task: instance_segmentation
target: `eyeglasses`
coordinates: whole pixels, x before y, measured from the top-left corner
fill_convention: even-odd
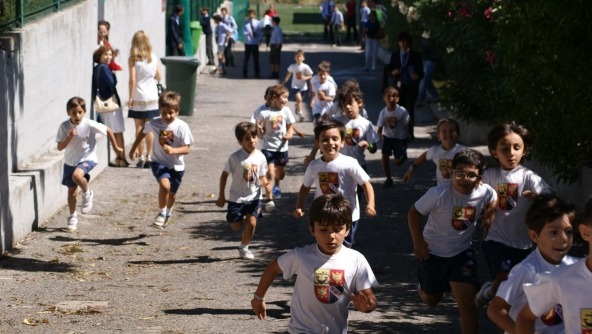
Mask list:
[[[469,181],[476,181],[480,176],[474,173],[466,173],[465,171],[459,170],[455,170],[453,171],[454,177],[458,180],[465,179]]]

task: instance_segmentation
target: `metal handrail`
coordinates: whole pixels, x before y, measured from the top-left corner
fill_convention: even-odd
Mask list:
[[[25,0],[0,0],[0,31],[22,27],[27,23],[37,18],[49,15],[59,11],[65,6],[78,2],[87,0],[36,0],[28,1],[25,6]]]

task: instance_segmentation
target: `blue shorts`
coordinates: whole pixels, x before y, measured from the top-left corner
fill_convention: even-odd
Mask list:
[[[449,282],[456,282],[472,284],[477,288],[479,287],[477,275],[477,268],[474,251],[472,247],[452,257],[441,257],[431,254],[427,260],[423,261],[417,260],[418,277],[422,290],[428,294],[439,294],[445,292],[450,291],[450,287]]]
[[[256,218],[258,217],[261,210],[261,200],[255,200],[247,203],[242,203],[228,202],[228,206],[226,218],[229,223],[241,222],[245,216],[252,216]]]
[[[84,161],[75,166],[71,166],[64,163],[63,170],[62,185],[69,187],[77,187],[78,185],[73,181],[72,176],[76,168],[83,170],[85,174],[84,176],[88,182],[90,178],[89,172],[96,166],[96,163],[91,161]]]
[[[494,279],[499,272],[509,273],[511,269],[525,258],[531,253],[532,249],[517,249],[495,241],[490,240],[482,242],[482,250],[487,262],[491,277]]]
[[[160,116],[160,112],[158,108],[154,110],[142,111],[128,110],[128,118],[141,119],[147,119],[151,120],[155,118]]]
[[[185,171],[175,171],[174,169],[170,169],[156,162],[151,162],[150,165],[153,174],[157,180],[161,180],[161,179],[165,178],[169,179],[170,183],[170,192],[175,195],[181,183]]]
[[[305,94],[306,96],[307,89],[291,88],[290,89],[290,93],[295,99],[296,94],[301,94],[302,99],[304,100]]]
[[[270,164],[274,164],[281,167],[286,166],[289,160],[288,153],[288,151],[282,152],[278,152],[266,150],[262,150],[262,152],[266,158],[267,163]]]
[[[403,160],[407,158],[408,139],[403,139],[391,138],[383,136],[382,154],[389,156],[393,155],[395,159],[399,160]]]

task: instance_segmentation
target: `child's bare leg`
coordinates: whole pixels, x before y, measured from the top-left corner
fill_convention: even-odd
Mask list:
[[[285,175],[285,171],[284,166],[276,166],[275,171],[275,177],[274,179],[275,185],[279,187],[280,185],[280,181],[284,179]]]
[[[242,229],[243,225],[243,221],[240,221],[236,222],[232,222],[230,225],[230,226],[233,231],[237,231],[241,229]]]
[[[72,175],[72,179],[80,188],[83,193],[86,193],[88,190],[88,183],[85,177],[85,173],[82,169],[78,168],[76,168],[73,173]]]
[[[391,175],[390,164],[390,156],[386,154],[382,154],[382,158],[381,161],[383,170],[387,180],[392,179]]]
[[[141,131],[144,124],[144,120],[142,119],[134,119],[135,127],[135,134],[136,138],[137,138]],[[137,147],[138,156],[141,156],[143,153],[143,147],[145,139],[143,139],[139,144]]]
[[[247,246],[249,245],[251,241],[255,231],[257,221],[256,217],[250,214],[246,214],[245,224],[242,236],[242,245]]]
[[[442,298],[442,293],[433,294],[429,294],[425,293],[419,286],[418,292],[421,300],[427,305],[431,307],[435,306],[439,303]]]
[[[159,193],[158,197],[159,205],[159,209],[161,209],[166,208],[168,203],[169,203],[170,191],[170,180],[167,178],[161,178],[159,181]],[[173,198],[173,202],[174,204],[174,200]]]
[[[75,187],[68,187],[68,203],[69,211],[70,215],[72,215],[76,212],[77,192],[77,186],[73,186]]]
[[[168,210],[172,210],[173,207],[175,202],[176,196],[176,194],[171,192],[169,192],[167,203],[167,208]]]
[[[153,136],[154,136],[152,132],[148,132],[145,137],[146,147],[146,155],[147,157],[151,155],[152,153],[153,140]],[[144,122],[145,120],[144,124],[147,123],[148,123],[149,119],[145,119]]]
[[[120,157],[118,154],[117,158],[120,159],[125,160],[125,149],[124,138],[123,133],[119,132],[121,133],[115,133],[114,136],[116,140],[117,145],[124,150],[124,151]]]
[[[272,183],[270,188],[273,189],[275,179],[276,175],[276,170],[275,163],[272,163],[268,164],[268,169],[267,176],[268,182]],[[272,192],[267,192],[266,190],[266,198],[269,200],[273,199],[272,198]]]
[[[295,111],[298,115],[299,114],[302,112],[301,108],[302,100],[302,96],[300,92],[297,92],[295,95],[295,101],[296,99],[295,106]]]
[[[454,282],[450,282],[451,289],[459,309],[461,330],[461,334],[474,334],[478,333],[478,325],[477,310],[475,304],[476,289],[474,285],[469,283]]]

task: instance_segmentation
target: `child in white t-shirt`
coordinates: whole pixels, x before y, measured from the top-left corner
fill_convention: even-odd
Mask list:
[[[414,252],[417,258],[419,284],[418,288],[419,296],[424,303],[432,307],[437,305],[445,292],[451,290],[456,300],[460,316],[461,334],[478,333],[477,309],[474,300],[478,285],[475,256],[471,242],[472,236],[482,212],[484,212],[483,221],[488,222],[493,218],[497,201],[496,193],[489,185],[479,183],[484,167],[484,158],[477,150],[465,149],[456,154],[452,162],[452,182],[431,188],[410,209],[408,215],[408,223],[412,238]],[[422,220],[424,215],[428,215],[427,223],[422,230]]]
[[[537,246],[524,260],[511,269],[508,280],[502,282],[488,308],[487,313],[489,317],[496,325],[507,333],[516,333],[516,327],[515,323],[518,314],[527,301],[523,288],[525,283],[538,283],[540,274],[552,272],[561,267],[574,264],[578,259],[567,255],[572,245],[574,228],[577,218],[577,211],[575,205],[566,202],[554,194],[542,194],[535,198],[526,215],[526,223],[530,238]],[[562,306],[557,304],[544,315],[535,321],[536,333],[546,334],[563,333]]]
[[[286,75],[281,85],[286,85],[291,76],[292,78],[290,88],[294,95],[296,101],[295,104],[295,112],[300,121],[304,121],[304,115],[302,109],[303,93],[308,90],[308,86],[307,82],[312,78],[313,72],[309,65],[304,63],[305,57],[303,50],[297,50],[294,56],[295,63],[290,65],[287,69]]]
[[[507,123],[493,127],[487,136],[488,146],[492,156],[499,161],[500,167],[488,169],[483,176],[483,182],[488,184],[497,191],[498,199],[498,205],[495,217],[490,226],[483,226],[486,233],[485,240],[482,244],[483,252],[487,261],[491,277],[493,281],[485,283],[477,295],[476,303],[478,307],[486,305],[495,294],[500,283],[506,279],[512,267],[521,261],[530,253],[532,245],[524,219],[532,198],[538,194],[551,192],[550,188],[540,176],[520,164],[521,160],[530,151],[533,141],[532,135],[528,129],[514,123]]]
[[[159,211],[154,220],[153,227],[164,228],[170,221],[177,191],[180,187],[185,170],[184,156],[190,152],[190,146],[194,141],[191,132],[187,123],[177,117],[180,109],[180,102],[181,96],[175,92],[169,91],[162,94],[159,98],[160,117],[156,118],[145,124],[135,141],[130,152],[130,159],[135,159],[138,154],[136,149],[146,135],[152,132],[153,136],[153,156],[150,165],[151,170],[159,185],[158,201]]]
[[[460,128],[457,121],[449,118],[439,120],[436,128],[437,138],[440,144],[432,146],[425,152],[420,155],[409,167],[403,178],[405,182],[410,180],[416,168],[427,161],[432,161],[436,166],[436,174],[437,185],[439,185],[450,182],[450,168],[452,159],[456,153],[466,147],[457,143],[457,141],[460,135]]]
[[[293,333],[333,333],[346,334],[348,327],[348,306],[351,302],[358,311],[366,313],[372,312],[377,307],[377,300],[372,290],[378,283],[365,257],[359,252],[341,246],[351,227],[352,207],[342,195],[326,194],[315,199],[310,208],[309,221],[310,231],[317,243],[292,250],[269,263],[262,275],[251,302],[252,309],[259,319],[266,319],[266,305],[264,299],[268,289],[280,273],[287,280],[296,275],[290,308],[291,319],[288,324],[288,332]]]
[[[566,334],[577,334],[590,333],[592,329],[592,288],[592,256],[589,252],[587,257],[570,266],[557,269],[549,275],[540,275],[540,282],[536,284],[524,284],[524,290],[528,302],[520,312],[516,323],[517,333],[522,334],[529,334],[534,333],[536,319],[547,314],[550,310],[558,304],[562,306],[563,323]],[[589,198],[585,206],[583,221],[578,226],[579,234],[592,250],[592,198]]]
[[[60,125],[56,139],[58,151],[65,150],[63,171],[62,184],[68,187],[68,198],[69,216],[67,220],[67,231],[72,232],[77,229],[78,219],[76,210],[77,194],[78,186],[83,192],[82,198],[81,213],[88,214],[92,208],[94,193],[88,186],[88,182],[90,178],[89,172],[94,168],[97,163],[96,144],[96,134],[106,135],[109,139],[115,152],[120,156],[123,152],[123,148],[118,147],[112,130],[102,124],[84,117],[86,110],[86,105],[84,100],[79,97],[74,97],[69,99],[66,106],[69,119]]]
[[[407,149],[409,138],[409,128],[410,116],[407,110],[398,104],[399,98],[399,90],[392,86],[386,88],[383,96],[386,106],[380,112],[377,124],[378,128],[378,134],[382,143],[382,155],[381,162],[386,178],[383,188],[389,188],[393,186],[393,180],[391,175],[390,162],[390,156],[393,155],[395,166],[400,166],[407,158]]]
[[[358,184],[363,190],[366,197],[366,204],[365,213],[370,217],[376,216],[374,192],[368,175],[355,158],[340,154],[344,144],[345,129],[342,123],[334,120],[323,120],[315,128],[315,143],[321,150],[322,156],[309,164],[305,172],[303,182],[300,189],[293,217],[299,218],[304,215],[304,205],[312,186],[315,185],[315,198],[325,194],[342,194],[352,205],[352,226],[356,225],[360,217],[359,203],[357,195]],[[352,235],[346,245],[352,247],[355,233],[352,227]]]
[[[240,257],[244,259],[254,259],[254,254],[248,249],[254,233],[261,207],[261,185],[270,193],[271,187],[266,177],[267,169],[267,162],[265,157],[257,148],[258,137],[256,124],[241,121],[235,128],[235,136],[241,148],[232,154],[227,161],[220,178],[220,187],[219,196],[216,202],[217,207],[223,207],[226,200],[225,195],[225,189],[228,176],[232,174],[232,181],[229,193],[229,200],[226,218],[233,230],[237,231],[244,227],[241,243],[238,249]]]
[[[314,80],[311,80],[312,86],[312,96],[311,103],[312,113],[315,124],[317,124],[322,116],[329,108],[333,103],[336,92],[336,85],[328,79],[330,66],[327,62],[321,62],[318,67],[317,71],[318,81]]]

